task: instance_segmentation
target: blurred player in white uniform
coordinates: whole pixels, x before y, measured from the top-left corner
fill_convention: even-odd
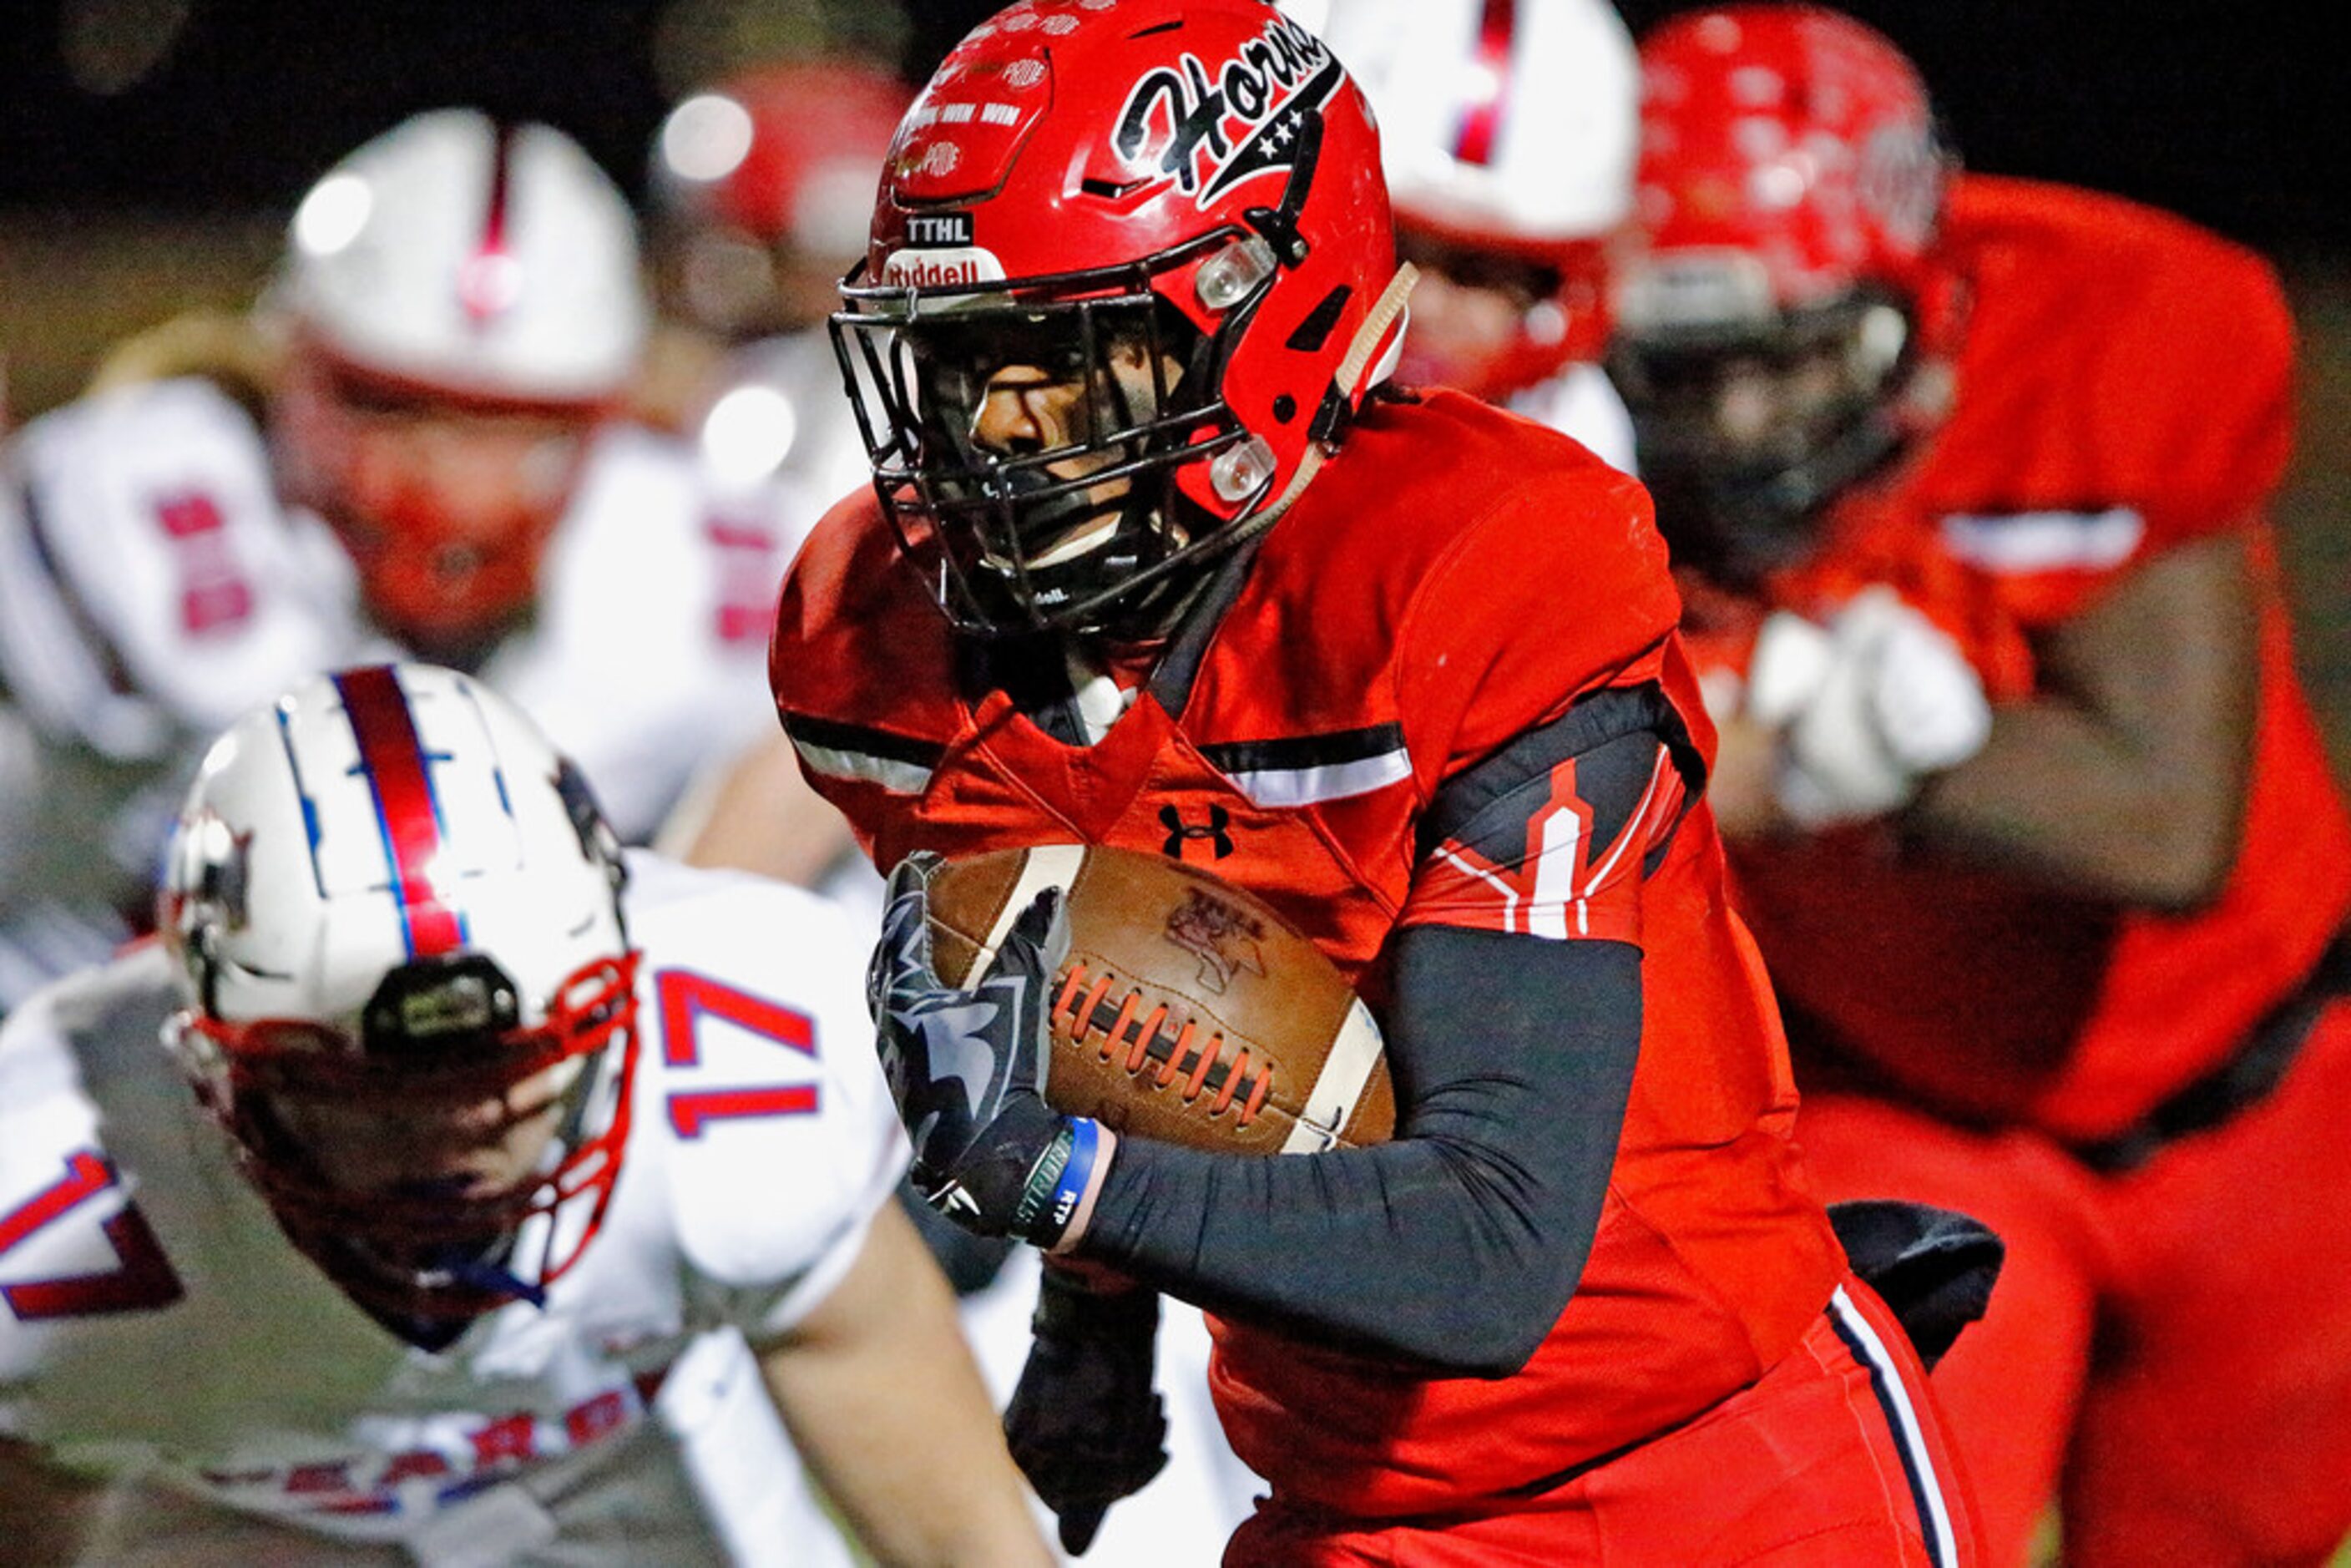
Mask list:
[[[958,1565],[1049,1563],[939,1275],[889,1196],[906,1158],[894,1112],[866,1045],[862,941],[822,903],[778,883],[622,852],[577,773],[510,705],[454,671],[408,664],[316,676],[240,721],[209,751],[172,836],[158,911],[162,939],[45,989],[0,1028],[0,1554],[39,1563],[848,1563],[785,1440],[778,1413],[844,1517],[882,1561]]]
[[[1525,0],[1506,6],[1481,0],[1284,0],[1282,7],[1324,38],[1365,93],[1378,117],[1401,256],[1419,268],[1397,381],[1411,385],[1451,385],[1571,434],[1617,468],[1633,471],[1631,419],[1598,362],[1607,343],[1609,249],[1631,217],[1639,123],[1639,70],[1628,28],[1607,0]]]
[[[790,550],[820,502],[717,480],[691,448],[619,417],[647,333],[632,217],[617,187],[560,132],[452,109],[414,117],[356,151],[315,185],[298,207],[282,271],[255,318],[270,328],[262,386],[186,374],[117,384],[31,423],[11,441],[0,476],[0,771],[18,863],[0,866],[0,1013],[33,981],[108,948],[125,933],[113,915],[145,881],[193,750],[233,716],[301,674],[360,658],[408,652],[483,673],[597,776],[625,840],[649,838],[703,758],[738,747],[770,727],[761,667],[774,593]]]

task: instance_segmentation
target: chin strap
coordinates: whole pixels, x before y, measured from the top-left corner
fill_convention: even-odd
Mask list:
[[[1347,351],[1334,373],[1315,422],[1314,435],[1286,488],[1271,503],[1229,530],[1228,551],[1263,533],[1288,510],[1335,451],[1367,382],[1376,382],[1391,371],[1401,342],[1401,331],[1389,332],[1405,314],[1408,298],[1420,274],[1408,261],[1399,267],[1351,340]],[[1366,377],[1384,344],[1387,347],[1375,368],[1379,373]]]

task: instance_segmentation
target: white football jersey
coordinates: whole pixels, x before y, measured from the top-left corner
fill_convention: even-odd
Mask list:
[[[1571,364],[1550,379],[1513,394],[1508,401],[1510,410],[1576,439],[1610,465],[1627,475],[1637,475],[1634,428],[1629,412],[1602,366],[1582,362]]]
[[[696,438],[705,465],[726,484],[772,482],[790,488],[795,511],[813,506],[815,517],[871,483],[871,466],[852,404],[844,393],[841,368],[828,330],[820,326],[750,341],[733,350],[719,367],[712,390],[696,417]]]
[[[46,989],[0,1027],[0,1429],[141,1496],[152,1530],[204,1532],[205,1521],[255,1515],[347,1542],[397,1542],[437,1568],[481,1561],[848,1563],[790,1457],[747,1346],[790,1328],[842,1278],[902,1174],[908,1150],[871,1048],[862,983],[865,945],[822,900],[742,873],[686,870],[636,851],[623,911],[641,950],[638,1076],[627,1153],[604,1227],[540,1307],[517,1302],[478,1321],[444,1352],[424,1353],[384,1330],[287,1241],[159,1040],[176,998],[166,955],[152,945]]]
[[[843,392],[841,368],[828,331],[821,326],[741,343],[725,358],[694,421],[705,466],[728,483],[770,486],[778,492],[788,516],[818,518],[841,499],[871,486],[872,469],[852,404]],[[883,881],[862,854],[852,847],[812,885],[855,911],[869,932],[879,932]],[[713,763],[707,779],[715,788],[730,758]],[[811,800],[810,810],[831,810]]]
[[[0,477],[0,702],[15,705],[42,747],[27,759],[22,736],[0,732],[0,774],[33,774],[37,819],[6,825],[30,850],[0,862],[0,1014],[24,991],[24,976],[47,977],[99,955],[120,932],[110,911],[143,889],[193,760],[217,730],[309,673],[402,654],[367,622],[349,560],[324,524],[277,499],[265,436],[246,409],[209,380],[186,378],[118,388],[47,413],[15,435]],[[473,671],[520,706],[597,784],[601,805],[624,841],[647,840],[705,760],[731,755],[774,725],[764,660],[781,573],[822,503],[782,484],[718,485],[688,444],[623,424],[599,438],[545,559],[536,612]]]

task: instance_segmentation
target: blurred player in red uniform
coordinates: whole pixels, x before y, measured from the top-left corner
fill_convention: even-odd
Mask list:
[[[1213,1389],[1236,1449],[1272,1487],[1227,1552],[1227,1563],[1972,1563],[1972,1531],[1908,1343],[1845,1261],[1787,1141],[1794,1107],[1770,991],[1727,902],[1703,782],[1712,739],[1675,627],[1679,610],[1641,488],[1573,443],[1458,393],[1384,392],[1412,273],[1395,266],[1375,134],[1360,94],[1319,39],[1256,0],[1025,0],[972,32],[918,97],[893,146],[867,261],[834,325],[873,454],[876,486],[820,524],[788,581],[772,655],[778,711],[810,776],[896,874],[868,992],[924,1190],[949,1216],[1202,1302],[1217,1318]],[[1187,858],[1267,898],[1353,977],[1380,1015],[1403,1100],[1399,1137],[1382,1147],[1243,1161],[1110,1133],[1050,1111],[1038,1093],[1059,905],[1050,894],[1027,909],[971,993],[940,985],[924,936],[926,856],[1073,839]],[[1032,1464],[1049,1501],[1099,1507]]]
[[[1798,1140],[1828,1195],[1888,1191],[1973,1212],[2002,1233],[2010,1263],[1988,1317],[1936,1375],[1984,1505],[1988,1560],[2021,1562],[2037,1515],[2059,1496],[2069,1563],[2322,1563],[2351,1522],[2351,1237],[2338,1218],[2334,1151],[2351,1095],[2351,953],[2339,936],[2351,895],[2351,837],[2293,672],[2264,509],[2287,455],[2292,333],[2274,277],[2259,259],[2176,218],[2090,192],[1951,172],[1914,69],[1886,39],[1832,12],[1763,5],[1678,16],[1644,40],[1647,121],[1639,204],[1650,250],[1621,297],[1617,379],[1633,408],[1661,524],[1691,580],[1689,622],[1725,727],[1717,793],[1743,903],[1787,1009],[1804,1099]]]
[[[667,421],[687,430],[709,468],[737,482],[774,486],[793,516],[810,521],[867,479],[863,448],[840,389],[839,366],[823,327],[841,277],[861,255],[883,155],[912,91],[882,64],[846,55],[773,61],[737,72],[685,95],[664,119],[651,152],[649,252],[655,298],[668,329],[656,336],[648,386]],[[837,815],[807,790],[784,744],[771,733],[707,768],[663,830],[663,845],[692,863],[741,866],[820,889],[876,921],[879,883]]]
[[[685,96],[667,115],[653,146],[648,247],[658,302],[665,317],[704,338],[723,362],[699,365],[680,413],[715,467],[745,480],[782,473],[821,493],[826,505],[865,482],[862,446],[839,392],[839,371],[823,329],[841,275],[861,256],[883,158],[912,91],[880,63],[843,57],[778,61],[737,73]]]

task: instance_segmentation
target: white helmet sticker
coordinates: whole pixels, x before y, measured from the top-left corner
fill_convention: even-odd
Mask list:
[[[993,252],[977,246],[929,250],[901,250],[892,255],[884,264],[883,281],[889,286],[919,288],[952,287],[1003,280],[1008,277],[1000,260]]]

